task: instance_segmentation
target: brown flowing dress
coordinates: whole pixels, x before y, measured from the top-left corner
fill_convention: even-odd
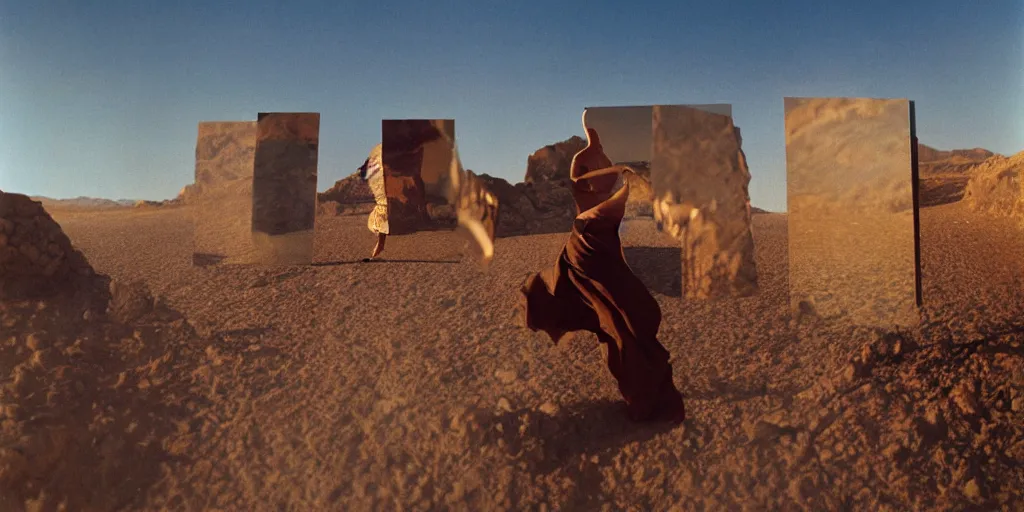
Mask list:
[[[674,386],[668,352],[656,339],[661,319],[660,307],[645,285],[635,276],[625,260],[618,232],[624,213],[629,191],[628,183],[615,193],[610,192],[618,177],[611,175],[572,182],[572,190],[578,213],[569,238],[554,267],[530,276],[522,287],[522,304],[528,329],[545,331],[556,345],[565,333],[572,331],[591,331],[607,348],[607,364],[625,400],[629,416],[635,420],[665,419],[681,422],[685,414],[681,395]]]

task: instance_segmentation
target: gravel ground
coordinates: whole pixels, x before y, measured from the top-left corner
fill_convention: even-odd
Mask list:
[[[659,337],[672,354],[677,384],[686,397],[689,417],[682,427],[629,423],[595,337],[581,333],[554,348],[546,338],[523,328],[515,311],[517,289],[527,275],[554,263],[565,234],[499,238],[494,262],[486,272],[459,257],[460,241],[449,231],[390,238],[382,262],[357,263],[374,245],[362,216],[329,217],[317,224],[316,265],[278,268],[191,266],[191,223],[186,208],[53,214],[96,269],[121,282],[143,279],[158,298],[158,312],[116,325],[63,317],[46,305],[4,305],[4,364],[34,379],[20,385],[66,390],[43,402],[29,387],[5,396],[5,430],[8,442],[0,458],[0,478],[9,488],[0,498],[10,508],[67,506],[69,510],[954,510],[1021,510],[1024,485],[1024,290],[1024,236],[1008,221],[977,216],[958,202],[921,211],[925,307],[919,327],[891,332],[789,314],[786,215],[754,216],[760,294],[750,298],[696,303],[678,297],[678,252],[645,221],[634,221],[624,230],[627,258],[658,298],[664,317]],[[51,344],[59,358],[87,357],[64,376],[34,362],[28,334]],[[92,339],[97,348],[77,357],[72,347]],[[64,436],[63,453],[50,448],[56,432]],[[37,418],[49,410],[49,424]]]

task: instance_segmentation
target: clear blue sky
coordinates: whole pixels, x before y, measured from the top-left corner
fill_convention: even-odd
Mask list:
[[[906,97],[917,101],[920,140],[943,149],[980,146],[1005,154],[1024,150],[1024,0],[954,1],[769,1],[643,2],[513,1],[297,2],[11,0],[0,3],[0,189],[37,195],[148,199],[170,198],[193,178],[196,124],[208,120],[252,120],[259,111],[320,111],[320,190],[354,171],[379,138],[381,118],[454,118],[465,166],[516,182],[523,178],[527,155],[544,145],[581,132],[580,116],[583,106],[731,103],[752,173],[752,204],[777,211],[785,208],[784,96]]]

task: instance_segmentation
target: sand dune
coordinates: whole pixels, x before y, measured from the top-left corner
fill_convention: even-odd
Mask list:
[[[373,243],[360,217],[341,216],[318,224],[317,265],[280,268],[191,266],[192,227],[187,209],[59,214],[55,217],[97,270],[120,282],[144,279],[158,297],[159,311],[116,327],[91,327],[90,340],[117,340],[110,350],[88,349],[93,365],[75,365],[72,376],[93,391],[78,399],[73,384],[52,403],[86,403],[77,409],[32,401],[36,416],[47,410],[56,426],[32,428],[31,418],[7,414],[3,425],[43,444],[3,451],[0,480],[29,471],[24,453],[47,453],[45,439],[75,439],[49,477],[3,491],[4,510],[19,510],[25,498],[45,509],[66,499],[72,509],[193,510],[733,510],[745,507],[775,510],[955,510],[1020,506],[1024,484],[1024,385],[1022,235],[1005,219],[983,217],[959,203],[923,210],[922,223],[925,306],[921,327],[897,334],[795,317],[788,310],[786,216],[762,214],[753,218],[761,292],[754,298],[684,302],[661,273],[679,271],[678,259],[641,221],[626,228],[627,257],[655,293],[664,313],[659,339],[672,351],[678,386],[686,395],[689,418],[682,428],[630,424],[620,409],[618,393],[593,335],[578,335],[559,347],[519,326],[515,313],[516,291],[526,274],[551,265],[566,236],[558,234],[501,238],[489,272],[481,273],[472,261],[416,263],[419,248],[459,254],[445,231],[389,239],[385,263],[349,263],[350,246],[362,256]],[[4,304],[5,361],[18,360],[42,384],[59,378],[30,364],[27,333],[60,349],[58,363],[76,342],[66,332],[93,323],[64,317],[63,325],[32,305]]]

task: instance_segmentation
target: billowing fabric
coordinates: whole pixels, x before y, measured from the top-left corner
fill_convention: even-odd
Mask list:
[[[375,234],[389,234],[387,195],[385,189],[384,172],[382,158],[381,143],[372,149],[365,165],[365,178],[374,197],[375,205],[368,218],[368,229]]]
[[[632,271],[625,260],[618,232],[624,214],[629,191],[628,183],[619,186],[615,176],[604,176],[573,183],[572,190],[579,211],[567,242],[554,266],[528,278],[521,289],[521,306],[524,310],[527,327],[535,331],[545,331],[556,344],[567,332],[584,331],[595,333],[599,341],[607,347],[606,364],[617,381],[631,417],[637,420],[666,419],[681,421],[685,414],[681,395],[674,385],[668,351],[656,340],[662,316],[659,305],[643,283]]]

